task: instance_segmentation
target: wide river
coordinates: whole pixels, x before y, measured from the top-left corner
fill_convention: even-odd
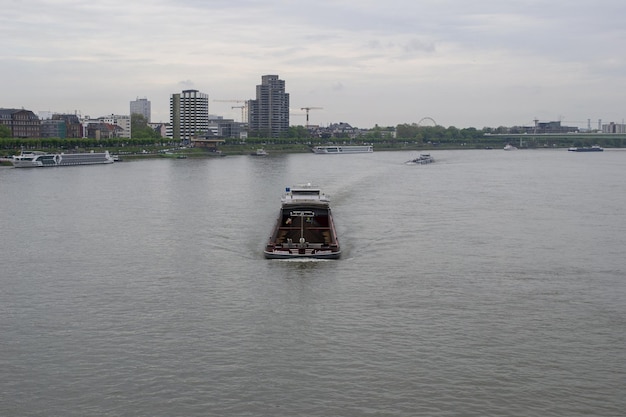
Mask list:
[[[31,169],[0,168],[0,416],[525,416],[624,416],[626,399],[626,151],[608,150],[602,153],[573,153],[562,150],[495,150],[433,151],[434,164],[404,165],[416,152],[379,152],[350,155],[301,154],[193,159],[158,159],[93,166]],[[284,186],[308,182],[318,185],[330,196],[343,254],[341,260],[296,262],[263,259],[262,251],[278,211]]]

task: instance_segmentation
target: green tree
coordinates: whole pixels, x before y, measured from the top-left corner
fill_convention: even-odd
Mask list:
[[[161,137],[159,133],[150,127],[145,117],[141,114],[133,113],[131,116],[131,134],[133,138],[142,139],[157,139]]]
[[[287,131],[282,134],[281,136],[286,138],[301,139],[305,139],[310,137],[310,134],[307,128],[303,126],[290,126]]]
[[[12,135],[11,129],[8,126],[0,124],[0,138],[10,138]]]

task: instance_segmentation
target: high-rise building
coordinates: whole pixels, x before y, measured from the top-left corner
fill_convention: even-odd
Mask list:
[[[248,110],[249,130],[252,135],[263,137],[280,137],[282,133],[287,132],[289,127],[289,94],[285,92],[285,81],[279,79],[279,75],[263,75],[261,84],[256,86],[256,100],[249,100]]]
[[[130,102],[130,114],[141,114],[145,119],[148,124],[151,120],[151,102],[145,98],[137,98],[137,100]]]
[[[209,98],[208,94],[202,93],[197,90],[185,90],[180,93],[172,94],[170,101],[170,120],[172,128],[172,138],[180,140],[185,142],[189,142],[193,139],[207,134],[209,125]]]

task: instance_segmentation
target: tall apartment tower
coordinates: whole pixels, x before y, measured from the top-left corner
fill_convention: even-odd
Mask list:
[[[207,134],[209,126],[209,98],[208,94],[202,93],[197,90],[185,90],[180,93],[173,94],[170,99],[170,121],[172,128],[172,138],[187,142],[196,137]]]
[[[145,119],[147,123],[151,123],[151,102],[145,98],[137,98],[137,100],[130,102],[130,114],[141,114]]]
[[[279,75],[263,75],[261,84],[256,86],[256,99],[248,102],[248,110],[249,130],[251,134],[263,137],[270,137],[275,138],[280,137],[283,132],[287,132],[289,128],[289,94],[285,92],[285,81],[279,79]]]

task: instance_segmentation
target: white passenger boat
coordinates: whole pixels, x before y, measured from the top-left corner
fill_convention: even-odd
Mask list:
[[[264,256],[269,259],[287,259],[302,258],[335,259],[340,258],[341,252],[330,207],[330,200],[319,188],[308,185],[288,187],[281,200],[281,208],[271,235],[264,251]]]
[[[340,146],[336,146],[318,146],[313,148],[313,152],[317,154],[341,154],[364,153],[369,153],[373,152],[373,146],[369,145],[357,146]]]
[[[36,151],[30,152],[23,152],[19,155],[13,157],[11,163],[17,168],[47,167],[80,165],[103,164],[114,163],[114,158],[107,152],[73,153],[67,154],[63,153],[57,154],[48,153]]]

